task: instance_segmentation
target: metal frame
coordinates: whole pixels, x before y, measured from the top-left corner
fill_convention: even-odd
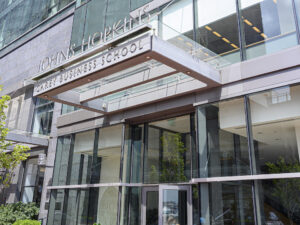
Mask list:
[[[260,180],[281,179],[287,179],[300,178],[300,172],[296,172],[298,173],[291,173],[269,174],[254,175],[234,176],[215,177],[201,178],[194,178],[187,182],[177,183],[173,185],[185,185],[201,183],[221,182],[238,181],[243,181]],[[76,189],[80,188],[85,189],[83,188],[104,187],[116,186],[133,187],[142,187],[157,186],[161,184],[154,184],[132,183],[99,183],[97,184],[86,184],[70,185],[52,186],[48,186],[47,189]]]
[[[147,195],[146,196],[147,192],[152,191],[152,192],[156,191],[159,192],[159,188],[157,186],[155,187],[144,187],[142,190],[142,194],[141,211],[141,225],[146,225],[146,205],[147,197],[146,199]]]
[[[159,185],[159,225],[163,225],[163,200],[164,190],[183,190],[187,192],[187,203],[186,201],[187,207],[187,223],[188,225],[192,225],[192,206],[191,185],[187,186],[177,185]]]

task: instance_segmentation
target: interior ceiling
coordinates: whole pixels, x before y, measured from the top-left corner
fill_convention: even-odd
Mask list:
[[[176,132],[181,133],[189,133],[190,131],[190,121],[189,116],[181,116],[183,117],[178,117],[172,118],[165,120],[155,122],[148,124],[150,125],[162,128]]]

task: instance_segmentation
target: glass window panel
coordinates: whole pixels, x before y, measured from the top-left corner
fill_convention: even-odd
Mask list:
[[[143,132],[144,126],[142,125],[131,128],[133,129],[132,133],[133,137],[132,139],[132,143],[131,164],[132,168],[131,171],[131,182],[133,183],[137,183],[142,182],[142,172],[141,168],[143,160],[143,153],[142,155],[143,149]]]
[[[174,3],[165,10],[163,11],[162,22],[163,23],[162,30],[162,36],[164,40],[167,40],[173,38],[174,34],[178,34],[182,34],[188,37],[193,40],[194,39],[193,34],[193,1],[191,0],[182,0],[175,3]],[[175,33],[174,32],[175,30],[177,32]],[[173,32],[171,30],[174,30]]]
[[[116,23],[120,20],[122,20],[129,15],[130,11],[130,0],[121,0],[123,1],[117,0],[112,0],[108,1],[107,9],[105,19],[105,26],[108,27],[108,26],[112,27],[114,23]]]
[[[183,116],[181,117],[171,118],[166,120],[154,122],[149,124],[147,140],[148,144],[145,154],[144,177],[144,183],[167,183],[188,181],[191,176],[191,145],[189,144],[191,140],[190,127],[190,116]]]
[[[36,103],[33,121],[32,132],[36,134],[49,135],[51,131],[52,119],[53,114],[54,102],[49,101],[47,100],[43,100],[38,98],[36,99]]]
[[[250,102],[252,126],[253,140],[256,162],[256,173],[277,173],[300,172],[300,151],[300,142],[299,115],[300,115],[299,104],[300,86],[295,86],[293,87],[284,87],[252,95],[249,98]]]
[[[108,225],[113,225],[117,224],[117,220],[118,200],[118,187],[101,187],[99,190],[98,204],[97,223]]]
[[[35,187],[24,187],[22,197],[22,202],[26,203],[33,202],[34,193],[35,191]]]
[[[99,133],[97,158],[98,164],[97,166],[100,171],[100,183],[104,183],[119,182],[120,166],[121,151],[122,131],[122,125],[119,125],[100,129]]]
[[[71,38],[71,42],[70,40],[71,45],[75,45],[75,49],[76,51],[80,50],[76,47],[78,47],[81,45],[83,37],[84,37],[84,29],[86,21],[85,22],[87,10],[87,5],[85,5],[75,10],[74,15],[72,29]]]
[[[74,0],[60,0],[59,10],[60,10],[66,6]]]
[[[33,158],[35,159],[31,159],[27,160],[26,165],[26,167],[24,175],[25,176],[24,181],[24,186],[35,186],[36,182],[37,175],[38,171],[37,158]]]
[[[72,164],[68,167],[71,173],[70,180],[70,184],[86,184],[90,182],[91,169],[92,163],[94,144],[95,129],[90,131],[75,134],[74,149],[72,161]]]
[[[300,224],[300,179],[282,179],[278,180],[272,180],[258,181],[257,183],[259,191],[261,203],[261,213],[260,211],[261,224],[273,225],[282,224],[293,225]]]
[[[61,113],[62,115],[65,114],[79,110],[80,108],[77,107],[64,104],[62,104],[62,109]]]
[[[215,176],[224,176],[245,175],[250,174],[250,167],[248,149],[245,118],[244,103],[243,99],[235,99],[233,100],[220,102],[218,103],[205,105],[198,108],[198,129],[199,137],[200,173],[200,177]]]
[[[292,0],[259,0],[254,1],[246,0],[241,0],[241,11],[242,17],[247,59],[250,59],[259,56],[272,53],[297,45],[297,39],[292,2]]]
[[[52,190],[51,193],[50,201],[49,206],[47,224],[50,225],[63,225],[62,221],[63,215],[63,210],[65,195],[65,190],[61,189],[59,190]]]
[[[53,176],[53,185],[57,186],[58,185],[66,185],[67,183],[68,169],[69,159],[71,144],[71,137],[69,134],[68,136],[60,137],[58,138],[56,154],[55,158],[55,162]]]
[[[199,220],[201,224],[210,225],[220,224],[225,225],[251,225],[255,224],[255,220],[253,208],[252,183],[250,182],[219,182],[221,183],[200,184],[200,190],[201,196],[199,199],[201,207],[200,212],[201,216]]]
[[[141,187],[123,187],[122,190],[121,204],[120,223],[122,225],[140,225],[140,221],[141,203]]]
[[[2,16],[5,26],[3,26],[3,30],[1,30],[2,26],[0,26],[0,48],[10,43],[32,28],[51,16],[57,13],[59,9],[59,0],[27,0],[25,1],[6,1],[3,5],[1,1],[1,7],[0,12],[5,12]],[[61,0],[63,4],[69,3],[73,0]]]
[[[84,38],[87,42],[89,35],[92,35],[97,32],[101,32],[104,31],[105,25],[105,15],[107,7],[107,1],[103,1],[93,0],[87,4],[87,8],[85,21],[84,30]],[[85,20],[79,20],[79,25],[84,23],[81,22]],[[103,15],[100,18],[99,15]]]
[[[187,224],[187,191],[185,190],[169,190],[165,189],[164,191],[163,189],[163,197],[162,201],[163,201],[162,215],[163,225],[174,224],[188,225]]]
[[[236,0],[197,0],[197,28],[196,32],[197,42],[203,46],[207,48],[216,54],[221,56],[227,61],[232,63],[240,61],[240,49],[239,42],[238,27],[236,7]]]

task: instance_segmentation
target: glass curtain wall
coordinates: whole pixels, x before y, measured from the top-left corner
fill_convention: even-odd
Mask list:
[[[110,183],[119,182],[121,152],[122,132],[122,125],[115,126],[82,132],[58,138],[56,157],[53,181],[53,185],[68,185],[79,184],[102,183]]]
[[[148,127],[147,146],[144,157],[144,183],[169,183],[184,182],[190,180],[191,176],[191,139],[190,116],[184,116],[182,117],[177,117],[166,120],[149,123]]]
[[[238,24],[238,17],[237,13],[236,0],[197,0],[196,9],[196,32],[197,42],[228,61],[232,63],[240,61],[240,46]]]
[[[49,17],[53,15],[68,4],[74,0],[32,0],[20,1],[4,0],[1,1],[0,14],[0,49],[4,47],[29,30]]]
[[[198,171],[196,168],[197,165],[192,163],[192,154],[196,154],[195,145],[195,129],[194,114],[172,118],[165,120],[157,121],[140,125],[132,126],[127,128],[127,136],[125,136],[124,162],[123,171],[123,181],[133,183],[146,183],[150,184],[188,182],[191,178],[193,173]]]
[[[244,49],[246,53],[246,58],[249,59],[259,56],[272,53],[297,45],[298,41],[297,39],[295,17],[293,9],[293,0],[265,0],[261,1],[244,0],[240,0],[242,27],[242,32],[244,36]]]
[[[52,225],[67,225],[71,224],[82,225],[105,224],[110,225],[117,225],[118,194],[118,187],[101,187],[99,188],[75,189],[60,189],[51,191],[51,195],[49,207],[49,214],[47,224]]]
[[[148,224],[156,224],[159,217],[159,198],[158,185],[163,184],[192,186],[192,212],[193,224],[217,225],[289,224],[294,225],[299,224],[300,196],[300,178],[241,181],[232,181],[236,176],[258,174],[300,172],[297,142],[297,120],[300,114],[297,100],[298,86],[275,89],[250,95],[244,98],[238,98],[199,106],[196,111],[197,121],[194,114],[165,119],[137,125],[114,126],[97,129],[60,137],[58,141],[53,180],[53,185],[92,184],[101,184],[105,186],[79,189],[52,190],[49,211],[48,224],[105,224],[138,225],[145,219]],[[229,181],[188,184],[192,178],[205,178],[225,177]],[[171,205],[166,205],[164,213],[170,215],[177,215],[176,210],[171,212]],[[121,178],[125,184],[130,182],[130,186],[123,186],[119,183]],[[168,195],[164,195],[164,200],[171,204]],[[122,142],[122,129],[124,129],[124,142]],[[143,215],[143,204],[145,204],[146,211]],[[196,149],[196,132],[198,140]],[[186,201],[185,197],[179,201]]]
[[[200,177],[236,176],[237,175],[250,175],[250,163],[248,149],[248,145],[246,127],[246,121],[244,107],[244,102],[243,98],[239,98],[231,100],[202,106],[197,108],[198,116],[198,127],[199,153]]]
[[[193,48],[193,43],[186,43],[185,39],[179,35],[183,35],[203,46],[213,53],[206,56],[209,57],[221,57],[226,61],[232,63],[276,52],[299,44],[297,37],[298,36],[296,27],[299,22],[299,0],[230,0],[179,0],[174,2],[162,11],[158,18],[162,25],[158,27],[159,35],[165,40],[171,40],[176,41],[176,45]],[[72,41],[76,46],[80,45],[83,38],[88,39],[88,36],[94,33],[103,31],[105,27],[111,25],[118,20],[129,16],[130,11],[142,6],[149,2],[149,0],[138,1],[134,0],[118,1],[120,0],[108,1],[103,1],[91,0],[76,10],[73,24]]]
[[[268,174],[271,173],[291,173],[300,172],[300,139],[299,120],[300,112],[298,107],[300,99],[300,85],[296,86],[279,88],[268,91],[255,94],[249,96],[249,101],[251,117],[251,125],[253,137],[253,146],[255,154],[256,173]]]
[[[53,185],[69,185],[80,184],[103,183],[115,183],[119,182],[122,135],[122,125],[115,126],[83,132],[61,137],[58,139],[56,156],[53,179]],[[49,208],[49,216],[52,212],[56,216],[50,216],[48,220],[48,224],[89,224],[98,223],[102,224],[115,225],[117,220],[118,198],[119,188],[108,185],[107,187],[75,190],[58,190],[53,192]]]

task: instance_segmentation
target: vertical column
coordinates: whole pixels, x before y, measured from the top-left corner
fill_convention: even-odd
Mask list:
[[[257,169],[255,151],[253,139],[252,130],[251,123],[252,125],[251,114],[250,105],[248,96],[245,96],[244,101],[244,105],[246,116],[246,126],[247,130],[248,144],[249,158],[250,162],[251,174],[257,174]],[[256,223],[257,225],[261,225],[261,221],[262,214],[261,207],[262,205],[260,201],[259,190],[257,181],[254,181],[252,189],[253,200],[254,210],[254,214],[256,218]]]
[[[199,157],[199,171],[200,177],[208,177],[208,163],[207,146],[207,142],[206,121],[206,112],[205,108],[199,107],[198,106],[197,113],[197,123],[198,135]],[[201,211],[200,209],[201,216],[203,221],[205,221],[205,224],[210,224],[210,220],[209,193],[209,184],[203,183],[204,184],[200,184],[200,201]]]
[[[43,220],[43,225],[45,225],[47,220],[47,215],[48,211],[45,207],[46,203],[49,203],[50,194],[50,190],[47,190],[47,187],[52,185],[53,170],[56,151],[57,139],[57,126],[56,128],[57,119],[61,112],[61,104],[59,103],[55,103],[54,106],[52,121],[51,132],[50,136],[53,138],[49,139],[49,144],[47,154],[47,159],[45,172],[44,177],[42,194],[41,199],[39,218]]]

